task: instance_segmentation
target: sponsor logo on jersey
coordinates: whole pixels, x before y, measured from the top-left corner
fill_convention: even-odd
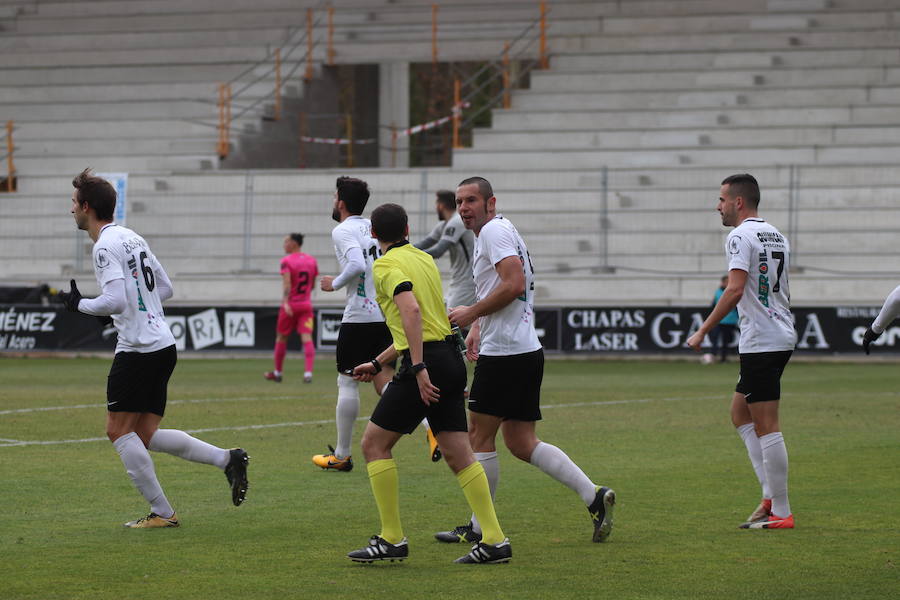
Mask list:
[[[110,259],[107,250],[104,248],[99,248],[97,252],[95,263],[98,269],[103,269],[110,265]]]

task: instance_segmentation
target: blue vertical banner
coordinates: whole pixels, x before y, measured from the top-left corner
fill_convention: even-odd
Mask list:
[[[117,199],[114,217],[114,221],[121,226],[126,226],[127,210],[127,195],[128,173],[97,173],[96,175],[108,181],[114,188],[117,194]]]

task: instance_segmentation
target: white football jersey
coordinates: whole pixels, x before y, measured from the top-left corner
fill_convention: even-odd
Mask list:
[[[348,254],[352,248],[360,248],[365,261],[365,271],[357,279],[346,284],[346,306],[341,322],[352,323],[384,322],[385,319],[377,303],[372,276],[372,264],[380,256],[381,252],[376,240],[371,237],[371,220],[358,216],[350,216],[332,230],[332,238],[338,263],[343,271],[348,261]]]
[[[516,256],[521,263],[525,277],[525,293],[503,308],[489,315],[480,318],[480,354],[488,356],[506,356],[536,351],[542,347],[535,330],[533,301],[534,289],[534,270],[524,241],[512,223],[500,214],[484,225],[476,239],[474,248],[473,269],[477,300],[485,298],[502,282],[494,266],[508,256]]]
[[[157,273],[163,269],[143,238],[131,230],[113,223],[103,226],[92,251],[95,274],[98,284],[102,290],[104,284],[115,279],[124,279],[125,284],[126,306],[123,312],[112,316],[118,335],[116,352],[134,352],[145,353],[157,351],[175,344],[175,340],[166,322],[160,297],[156,288]]]
[[[790,297],[788,275],[790,260],[790,249],[788,241],[776,228],[761,218],[754,217],[746,219],[727,236],[725,247],[729,270],[736,269],[746,271],[748,275],[743,295],[738,304],[740,331],[739,352],[743,354],[793,350],[797,340],[793,316],[790,311]]]

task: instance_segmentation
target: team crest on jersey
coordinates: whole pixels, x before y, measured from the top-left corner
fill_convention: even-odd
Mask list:
[[[763,274],[767,273],[768,269],[767,263],[760,263],[759,268],[760,273],[764,273]]]
[[[110,265],[110,260],[106,249],[100,248],[102,249],[98,249],[97,254],[95,259],[95,263],[98,269],[103,269]]]
[[[740,236],[734,235],[729,241],[729,250],[730,254],[738,254],[740,251],[739,243],[741,239]]]

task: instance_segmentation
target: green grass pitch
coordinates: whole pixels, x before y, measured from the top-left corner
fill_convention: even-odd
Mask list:
[[[595,481],[618,490],[615,526],[608,544],[592,544],[589,514],[575,494],[500,448],[501,475],[496,501],[500,522],[513,543],[513,561],[509,565],[465,566],[452,564],[468,547],[434,542],[432,532],[462,524],[469,516],[464,498],[446,464],[428,461],[424,432],[402,439],[396,449],[401,484],[401,511],[411,555],[405,563],[358,565],[344,557],[378,531],[378,520],[358,442],[365,423],[360,420],[355,433],[356,468],[350,473],[323,472],[309,458],[334,442],[335,373],[329,356],[319,360],[313,385],[300,383],[300,359],[292,356],[282,385],[263,381],[268,359],[222,360],[182,359],[171,382],[165,427],[204,431],[194,435],[222,447],[242,446],[250,453],[250,488],[245,506],[233,508],[224,475],[216,469],[153,453],[159,477],[183,524],[178,530],[125,530],[120,524],[148,512],[110,444],[104,439],[106,376],[111,359],[0,359],[0,549],[0,599],[131,599],[434,598],[791,598],[896,598],[900,587],[900,371],[895,364],[792,363],[784,374],[781,419],[790,458],[790,494],[798,529],[791,531],[744,531],[736,527],[758,502],[758,487],[742,444],[729,422],[728,408],[738,368],[733,364],[704,366],[697,363],[548,361],[543,388],[544,420],[538,426],[539,437],[564,449]],[[369,414],[376,400],[370,385],[363,388],[361,416]],[[17,445],[16,441],[62,443]]]

